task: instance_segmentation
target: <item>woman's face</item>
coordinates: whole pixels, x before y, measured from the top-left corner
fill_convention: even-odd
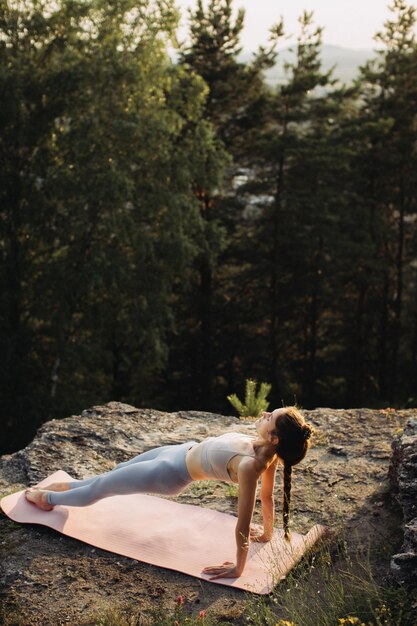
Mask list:
[[[281,415],[286,413],[284,408],[274,409],[272,412],[264,412],[261,416],[255,423],[255,427],[257,431],[263,438],[268,439],[272,436],[272,432],[275,431],[276,423],[277,418]]]

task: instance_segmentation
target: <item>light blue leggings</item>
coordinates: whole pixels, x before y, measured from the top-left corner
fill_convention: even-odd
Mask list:
[[[196,442],[192,441],[183,444],[175,445],[169,445],[150,450],[116,466],[113,470],[89,479],[69,482],[69,490],[61,492],[48,491],[47,500],[50,505],[57,505],[76,506],[80,507],[89,505],[103,498],[115,495],[123,495],[135,493],[152,493],[166,495],[178,495],[192,480],[187,469],[185,459],[186,453]]]

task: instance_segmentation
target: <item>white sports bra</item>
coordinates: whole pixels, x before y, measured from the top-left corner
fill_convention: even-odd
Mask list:
[[[240,433],[232,432],[216,437],[210,437],[202,441],[199,445],[201,449],[201,466],[208,478],[232,482],[231,478],[228,472],[227,467],[229,462],[233,457],[238,455],[255,457],[255,454],[245,454],[236,448],[236,442],[243,439],[253,441],[251,436]]]

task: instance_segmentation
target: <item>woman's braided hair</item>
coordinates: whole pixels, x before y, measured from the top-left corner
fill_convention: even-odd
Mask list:
[[[292,467],[301,461],[305,456],[309,447],[311,434],[313,433],[313,428],[305,422],[304,418],[298,409],[294,406],[285,407],[285,412],[277,417],[275,428],[275,432],[278,437],[279,441],[276,449],[276,453],[283,462],[283,526],[286,540],[289,540],[290,536],[289,529],[289,517],[291,496],[292,478]]]

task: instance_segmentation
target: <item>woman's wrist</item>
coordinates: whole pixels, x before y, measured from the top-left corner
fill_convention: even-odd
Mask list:
[[[272,538],[274,528],[273,523],[271,524],[270,522],[267,524],[264,523],[263,528],[263,536],[269,540]]]

